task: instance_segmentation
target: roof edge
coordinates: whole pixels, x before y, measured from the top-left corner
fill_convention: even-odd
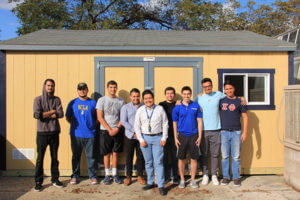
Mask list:
[[[172,51],[296,51],[296,46],[272,46],[260,47],[238,46],[202,46],[198,47],[192,46],[184,46],[186,47],[178,46],[52,46],[30,45],[0,45],[0,50],[17,50],[40,51],[91,51],[98,50],[96,51],[105,50],[115,51],[122,50],[132,51],[139,50],[147,50],[160,51],[158,50],[165,51],[165,50]]]

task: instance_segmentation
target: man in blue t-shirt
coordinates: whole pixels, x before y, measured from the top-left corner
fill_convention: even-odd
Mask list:
[[[230,180],[230,175],[229,171],[230,167],[230,162],[229,158],[231,153],[232,161],[232,172],[233,176],[234,186],[240,186],[240,174],[239,170],[240,166],[240,155],[241,143],[245,141],[247,137],[248,120],[247,111],[247,107],[241,105],[241,100],[234,95],[235,87],[231,83],[227,81],[224,85],[224,90],[227,96],[220,101],[221,119],[221,143],[222,161],[223,179],[220,185],[227,185]],[[241,125],[240,121],[241,115],[243,120],[243,133],[241,130]]]
[[[88,98],[88,88],[86,83],[79,83],[77,87],[78,98],[74,99],[69,103],[67,108],[66,115],[67,120],[71,125],[70,129],[72,156],[72,165],[73,173],[71,177],[70,184],[77,184],[79,180],[80,172],[80,161],[82,150],[84,147],[87,160],[88,169],[89,177],[91,181],[91,184],[98,184],[96,172],[96,164],[95,160],[94,149],[96,126],[96,101],[92,99]]]
[[[181,92],[183,99],[181,102],[181,105],[176,105],[172,113],[175,143],[178,150],[178,165],[180,177],[180,181],[179,188],[184,188],[185,186],[184,174],[185,170],[185,161],[187,150],[189,150],[191,159],[191,177],[190,186],[193,188],[199,188],[195,181],[195,177],[197,169],[197,160],[200,155],[200,148],[199,150],[202,134],[202,113],[199,105],[191,100],[192,91],[190,87],[186,86],[182,88]]]

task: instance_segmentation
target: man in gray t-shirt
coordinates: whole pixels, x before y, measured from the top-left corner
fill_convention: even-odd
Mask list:
[[[117,88],[117,83],[114,81],[109,81],[107,84],[107,89],[108,95],[103,97],[99,99],[96,106],[97,112],[97,118],[100,123],[100,151],[103,156],[104,154],[104,159],[105,175],[104,184],[108,185],[111,183],[110,176],[110,158],[112,154],[112,173],[114,182],[121,184],[124,182],[118,178],[117,173],[117,161],[118,153],[122,152],[123,137],[121,133],[123,129],[120,122],[120,112],[121,108],[124,104],[124,101],[120,98],[116,96]]]
[[[123,105],[124,105],[124,101],[120,98],[118,97],[112,98],[108,96],[103,96],[105,97],[100,98],[97,103],[96,108],[104,112],[104,120],[106,121],[110,128],[117,128],[120,120],[120,110]],[[103,130],[107,130],[101,123],[100,129]]]

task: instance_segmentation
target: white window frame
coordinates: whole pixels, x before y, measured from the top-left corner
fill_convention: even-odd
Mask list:
[[[244,86],[244,94],[243,94],[247,102],[247,105],[270,105],[270,73],[223,73],[223,85],[225,81],[225,76],[238,75],[243,76]],[[263,102],[249,102],[248,93],[248,77],[265,77],[264,80],[265,90],[264,96],[265,101]]]

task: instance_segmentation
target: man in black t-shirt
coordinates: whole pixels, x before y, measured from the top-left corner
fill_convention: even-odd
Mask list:
[[[240,98],[236,97],[234,93],[235,87],[229,82],[225,82],[224,87],[224,91],[227,96],[220,101],[221,119],[221,141],[222,163],[223,179],[220,185],[227,185],[230,180],[230,175],[229,171],[230,167],[230,162],[229,158],[231,152],[232,162],[232,170],[234,185],[237,187],[241,185],[239,167],[240,169],[240,151],[242,142],[246,141],[247,135],[248,121],[247,110],[247,106],[242,106]],[[242,115],[243,121],[243,131],[241,131],[241,126],[240,119]]]
[[[178,184],[178,164],[177,153],[177,149],[175,145],[173,128],[172,115],[173,108],[175,107],[176,101],[174,100],[175,96],[175,89],[172,87],[167,87],[165,90],[165,94],[166,100],[162,102],[159,103],[164,109],[167,115],[168,120],[169,124],[168,134],[168,138],[164,147],[164,164],[165,182],[168,182],[172,177],[173,181],[173,184]],[[171,159],[171,163],[169,166],[169,154]]]

